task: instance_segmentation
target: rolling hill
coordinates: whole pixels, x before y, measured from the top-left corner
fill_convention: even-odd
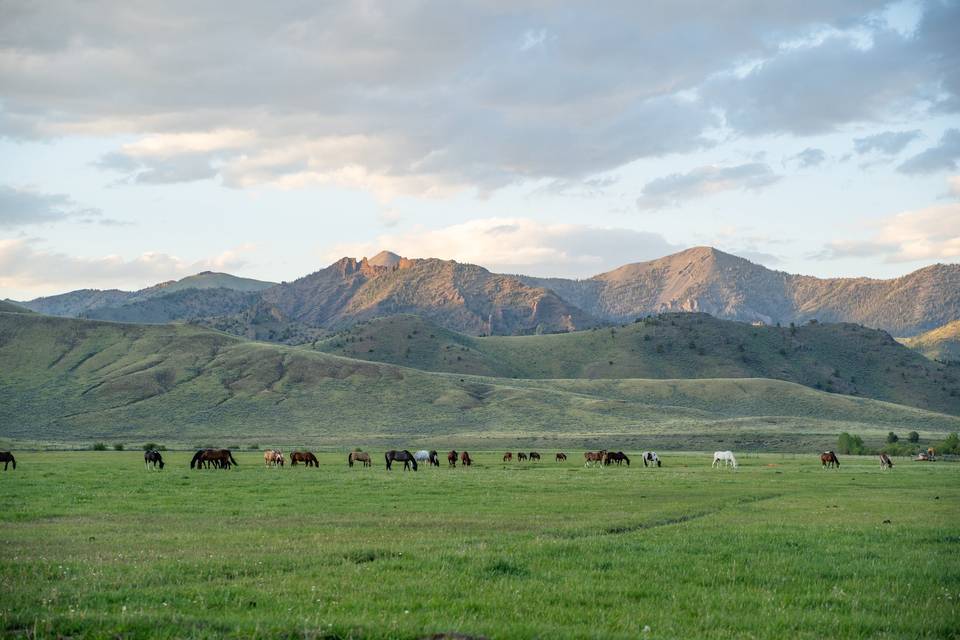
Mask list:
[[[536,379],[573,378],[598,379],[642,378],[659,379],[733,378],[768,378],[788,381],[827,391],[871,398],[960,415],[960,367],[933,362],[899,344],[886,333],[852,324],[810,324],[792,327],[757,326],[718,319],[704,313],[670,313],[619,326],[555,335],[476,338],[437,327],[416,316],[394,316],[363,323],[315,343],[314,349],[347,357],[391,363],[431,371]]]
[[[4,300],[0,300],[0,312],[13,313],[31,313],[31,311],[23,307],[9,301]]]
[[[955,362],[960,363],[960,320],[956,320],[912,338],[904,338],[900,339],[905,346],[918,352],[930,359],[945,362]]]
[[[888,429],[916,429],[930,438],[960,428],[960,418],[867,399],[826,393],[788,382],[760,379],[714,380],[521,380],[427,372],[278,345],[249,342],[229,335],[189,325],[133,325],[0,312],[0,436],[8,442],[86,443],[99,439],[129,442],[149,440],[188,445],[206,444],[305,443],[320,446],[468,443],[479,448],[535,443],[592,446],[614,442],[619,446],[737,446],[772,449],[816,448],[834,442],[838,430],[851,430],[878,441]]]

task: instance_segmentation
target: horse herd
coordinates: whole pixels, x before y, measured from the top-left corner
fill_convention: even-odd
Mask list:
[[[410,470],[417,471],[419,463],[425,463],[429,466],[440,466],[439,457],[437,450],[421,450],[413,454],[407,450],[390,450],[385,453],[386,470],[392,470],[392,462],[403,462],[403,471]],[[238,464],[229,449],[216,449],[208,448],[197,450],[190,462],[190,469],[203,469],[207,468],[228,469]],[[585,467],[606,467],[612,464],[630,466],[630,458],[621,451],[600,450],[584,452]],[[290,463],[292,467],[302,463],[308,467],[320,467],[317,457],[311,451],[295,451],[290,454]],[[738,467],[738,463],[732,451],[715,451],[713,457],[712,467]],[[160,451],[155,448],[144,451],[144,462],[147,469],[162,470],[165,465]],[[284,467],[286,460],[283,452],[277,449],[269,449],[263,453],[266,467]],[[447,454],[448,466],[455,467],[459,459],[461,466],[472,466],[472,460],[468,452],[452,450]],[[348,454],[348,466],[353,467],[356,461],[366,467],[373,466],[369,452],[355,451]],[[820,457],[822,468],[839,468],[840,462],[835,452],[826,450]],[[644,451],[641,456],[644,466],[662,467],[662,461],[656,452]],[[516,454],[516,461],[541,461],[541,455],[537,452],[520,452]],[[11,463],[16,470],[16,459],[10,451],[0,451],[0,462],[4,462],[4,472]],[[895,465],[886,453],[879,453],[881,469],[890,469]],[[512,462],[515,458],[513,452],[506,452],[502,458],[503,462]],[[566,453],[559,452],[555,454],[556,462],[561,463],[567,460]]]

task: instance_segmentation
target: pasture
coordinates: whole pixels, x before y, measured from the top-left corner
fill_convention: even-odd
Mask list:
[[[542,463],[501,463],[502,451],[470,452],[475,464],[470,469],[442,467],[386,473],[381,450],[373,450],[373,468],[347,467],[346,452],[319,454],[320,468],[265,469],[262,451],[233,452],[240,464],[232,470],[188,470],[191,452],[165,452],[166,470],[145,472],[141,452],[17,452],[18,470],[0,474],[0,634],[16,637],[163,637],[416,638],[444,632],[491,637],[727,638],[731,637],[942,638],[960,635],[960,465],[943,462],[927,464],[898,459],[892,471],[881,471],[877,458],[842,456],[840,470],[822,470],[818,455],[740,454],[738,471],[711,469],[711,455],[661,452],[664,467],[645,470],[637,453],[630,468],[584,469],[582,451],[569,451],[567,464],[555,464],[552,450],[542,450]]]

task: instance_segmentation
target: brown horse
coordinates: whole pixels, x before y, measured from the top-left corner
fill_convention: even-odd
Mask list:
[[[565,453],[560,452],[555,455],[556,462],[564,462],[568,459]]]
[[[503,462],[512,462],[513,458],[513,456],[512,452],[508,452],[503,455]]]
[[[630,464],[630,459],[621,451],[616,452],[607,452],[603,460],[604,465],[607,466],[615,462],[619,466],[625,461],[628,467]]]
[[[317,457],[311,452],[307,451],[295,451],[290,454],[291,466],[295,466],[299,463],[303,463],[308,467],[312,466],[317,467],[319,466]]]
[[[529,456],[529,460],[532,461],[540,461],[541,457],[539,453],[537,452],[530,452]]]
[[[230,469],[231,465],[238,465],[230,450],[226,449],[203,449],[197,451],[191,461],[190,466],[191,469],[195,468],[200,469],[206,467],[212,466],[216,468]]]
[[[16,462],[15,458],[11,452],[7,451],[0,451],[0,461],[4,462],[4,471],[6,471],[8,464],[12,463],[14,471],[16,468]]]
[[[604,462],[607,452],[605,449],[597,452],[591,452],[589,451],[584,453],[585,463],[584,467],[602,465]]]
[[[517,460],[520,461],[525,461],[527,460],[527,456],[526,454],[522,452],[518,452],[517,456]]]
[[[456,450],[452,450],[447,454],[448,465],[451,467],[455,467],[457,462],[458,457],[458,453]]]
[[[264,457],[265,465],[268,466],[283,467],[285,462],[283,454],[280,450],[272,449],[264,452]]]
[[[839,468],[840,464],[838,459],[836,455],[833,451],[825,451],[820,457],[821,463],[823,468]]]
[[[388,471],[392,470],[392,462],[395,461],[404,463],[403,471],[405,471],[411,468],[411,464],[414,472],[418,470],[418,465],[414,456],[407,450],[391,450],[385,453],[385,457],[386,467]]]
[[[369,454],[365,452],[351,452],[348,456],[348,464],[351,468],[354,464],[354,462],[361,462],[364,467],[372,466],[372,462],[371,458]]]
[[[881,469],[888,469],[893,467],[894,465],[893,461],[890,459],[888,455],[884,453],[879,454]]]
[[[467,451],[463,451],[460,455],[460,461],[463,466],[472,466],[472,460],[469,455]]]

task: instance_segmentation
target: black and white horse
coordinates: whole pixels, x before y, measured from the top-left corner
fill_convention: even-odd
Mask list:
[[[158,470],[162,470],[164,467],[164,462],[159,451],[155,449],[145,450],[144,455],[145,466],[149,471],[152,465],[153,469]]]
[[[661,467],[662,465],[661,461],[657,453],[652,451],[645,451],[642,455],[642,459],[645,467],[650,466]]]

